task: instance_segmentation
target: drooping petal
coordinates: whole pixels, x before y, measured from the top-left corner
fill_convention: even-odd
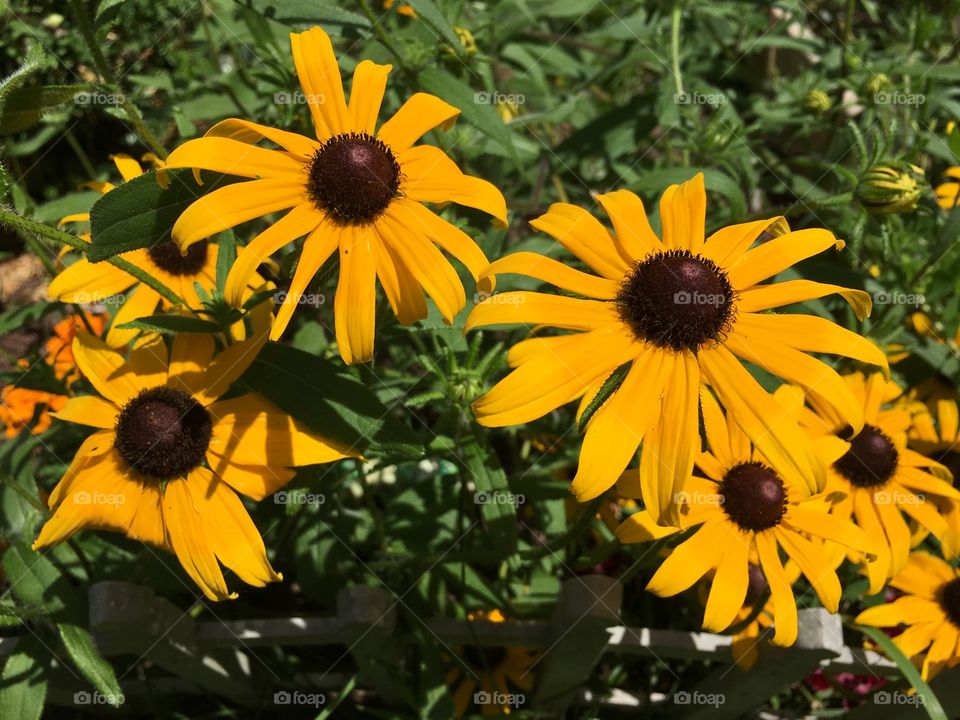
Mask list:
[[[139,163],[132,157],[123,153],[110,155],[110,157],[125,182],[127,182],[143,174],[143,170]]]
[[[677,547],[663,562],[646,587],[646,590],[661,597],[670,597],[686,590],[711,570],[718,566],[724,550],[724,540],[728,534],[728,524],[722,520],[705,524],[688,539]]]
[[[698,358],[701,370],[730,417],[786,480],[798,487],[806,487],[812,494],[822,490],[826,482],[825,469],[812,443],[795,422],[785,414],[772,396],[764,390],[728,349],[722,346],[699,352]]]
[[[334,304],[336,338],[341,357],[348,364],[367,362],[372,358],[374,345],[376,304],[376,264],[371,244],[372,228],[353,229],[345,226],[339,243],[340,261],[340,274]]]
[[[830,567],[829,561],[820,547],[790,529],[780,526],[775,529],[776,537],[784,548],[791,560],[796,563],[815,591],[824,607],[831,613],[837,612],[842,591],[837,574]]]
[[[662,421],[661,400],[669,388],[668,384],[672,364],[668,353],[655,349],[646,349],[637,356],[622,384],[589,421],[583,441],[576,475],[570,488],[580,503],[593,498],[612,487],[633,458],[641,441],[647,444],[658,420]],[[607,372],[621,364],[621,358],[612,357],[595,346],[585,348],[587,355]],[[652,516],[659,519],[659,510],[643,497]],[[641,464],[641,482],[645,470]]]
[[[620,542],[626,544],[648,542],[670,536],[680,531],[676,528],[659,526],[645,509],[629,515],[617,528],[616,535]]]
[[[699,430],[699,402],[700,370],[695,356],[689,350],[677,354],[662,352],[669,371],[663,391],[659,422],[652,425],[644,438],[640,461],[640,470],[644,501],[647,508],[661,524],[679,526],[680,495],[692,473],[695,456],[700,447]]]
[[[374,233],[371,238],[371,247],[373,252],[377,277],[395,315],[402,324],[407,325],[427,317],[428,309],[423,290],[400,256]]]
[[[285,294],[284,299],[277,312],[270,336],[272,340],[278,340],[285,330],[294,312],[300,305],[302,297],[314,277],[349,233],[345,227],[340,227],[326,219],[312,230],[304,242],[296,269],[289,288]],[[341,269],[340,283],[342,284],[345,264]]]
[[[771,592],[775,618],[774,622],[775,632],[773,640],[774,644],[784,647],[793,645],[796,640],[798,632],[798,618],[796,602],[791,587],[791,582],[780,561],[777,544],[772,534],[768,532],[756,533],[756,543],[761,567]]]
[[[706,605],[703,621],[704,629],[720,633],[733,623],[741,609],[746,598],[749,582],[748,559],[752,539],[750,534],[730,526],[723,545],[723,553],[713,580]]]
[[[100,339],[81,331],[75,337],[72,347],[77,364],[83,374],[91,383],[100,395],[121,407],[139,394],[141,388],[121,355],[115,352]]]

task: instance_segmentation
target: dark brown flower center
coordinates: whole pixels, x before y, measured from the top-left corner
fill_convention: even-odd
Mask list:
[[[735,466],[728,471],[720,484],[719,491],[723,501],[723,509],[730,519],[744,530],[757,531],[766,530],[779,524],[787,508],[787,494],[784,484],[775,471],[760,462],[746,462]]]
[[[473,645],[464,647],[462,655],[464,659],[476,670],[492,670],[498,667],[502,663],[506,656],[506,648],[499,646],[477,646]]]
[[[163,270],[173,275],[179,276],[190,275],[197,275],[203,268],[207,260],[208,242],[197,242],[189,247],[186,256],[182,254],[178,246],[173,241],[167,241],[153,246],[148,249],[149,256],[154,263]]]
[[[401,178],[400,167],[393,153],[385,143],[365,133],[351,133],[335,136],[323,142],[312,158],[309,167],[308,194],[316,206],[328,214],[333,220],[343,224],[356,225],[369,223],[379,217],[393,199],[397,197]]]
[[[209,413],[190,395],[181,391],[163,387],[144,390],[121,410],[116,426],[115,447],[128,465],[138,472],[157,478],[170,478],[180,476],[197,467],[202,463],[212,435],[212,425]]]
[[[746,605],[754,605],[767,592],[768,584],[760,566],[750,563],[748,566],[748,581],[747,592],[745,600]]]
[[[655,254],[636,264],[623,283],[616,300],[621,319],[631,328],[638,339],[676,351],[687,349],[696,351],[701,346],[720,339],[731,322],[733,310],[734,292],[725,272],[710,260],[685,250],[672,250]]]
[[[874,488],[884,485],[893,476],[898,464],[898,453],[891,439],[877,427],[870,425],[865,425],[859,434],[850,440],[850,448],[841,458],[834,463],[834,468],[852,484],[862,488]],[[844,439],[849,439],[852,429],[847,426],[837,434]]]
[[[952,624],[960,629],[960,578],[956,578],[942,585],[938,593],[938,600],[944,612]]]

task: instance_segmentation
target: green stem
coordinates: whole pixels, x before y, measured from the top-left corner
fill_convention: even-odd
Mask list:
[[[674,4],[671,16],[671,49],[672,67],[675,84],[675,90],[678,95],[682,95],[684,93],[682,77],[679,58],[680,54],[680,38],[681,2],[678,0]]]
[[[21,216],[6,208],[0,206],[0,224],[7,224],[24,232],[36,234],[54,243],[66,245],[82,252],[86,251],[88,243],[75,236],[44,224]],[[185,301],[168,287],[140,268],[120,257],[112,257],[107,259],[109,263],[147,285],[172,304],[186,307]]]
[[[70,129],[65,131],[64,135],[68,143],[74,151],[82,165],[87,176],[92,179],[96,177],[97,173],[85,151],[77,140]]]
[[[119,94],[119,81],[102,52],[86,7],[84,0],[71,0],[71,5],[80,31],[92,55],[96,68],[105,81]],[[159,157],[163,159],[167,158],[167,153],[161,142],[147,126],[135,105],[131,103],[125,95],[121,94],[122,99],[121,106],[143,142]]]

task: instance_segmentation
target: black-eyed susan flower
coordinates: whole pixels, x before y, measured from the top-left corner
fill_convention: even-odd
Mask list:
[[[531,225],[557,239],[565,248],[600,275],[590,275],[557,260],[524,251],[493,262],[485,274],[519,273],[554,285],[582,297],[557,296],[538,292],[510,292],[493,295],[471,311],[466,328],[514,322],[575,332],[534,338],[516,344],[507,356],[513,371],[473,405],[481,425],[502,426],[528,422],[578,398],[583,412],[617,368],[629,369],[619,387],[588,421],[572,491],[581,502],[597,496],[613,485],[643,442],[640,461],[644,503],[657,520],[677,524],[675,497],[690,475],[698,445],[698,391],[702,381],[712,386],[735,422],[790,481],[818,491],[825,481],[822,463],[793,421],[784,416],[736,356],[809,389],[833,404],[854,428],[862,425],[862,409],[833,368],[806,353],[821,351],[887,367],[885,355],[870,342],[824,318],[798,314],[770,314],[762,311],[836,293],[842,295],[862,318],[870,312],[871,302],[866,292],[805,280],[760,284],[801,260],[843,244],[825,229],[789,230],[782,218],[729,226],[704,239],[706,201],[702,173],[688,182],[668,188],[660,201],[661,237],[651,230],[641,199],[624,189],[597,197],[616,229],[613,234],[588,212],[570,204],[555,204]]]
[[[938,398],[930,401],[930,405],[918,404],[913,406],[918,410],[913,416],[913,421],[909,431],[908,444],[911,448],[942,465],[950,471],[952,485],[956,488],[960,475],[960,412],[956,398]],[[946,530],[940,539],[942,552],[949,560],[960,556],[960,501],[950,498],[934,498],[935,502],[939,505],[946,521]]]
[[[854,622],[865,626],[892,628],[903,625],[907,628],[893,638],[893,643],[909,658],[915,658],[924,653],[921,669],[923,680],[929,680],[945,667],[953,667],[960,663],[960,577],[957,570],[941,559],[920,550],[911,554],[902,568],[890,581],[890,585],[905,594],[893,602],[869,608],[861,613]]]
[[[214,357],[214,338],[205,334],[177,334],[169,353],[163,339],[154,335],[138,340],[126,361],[102,341],[84,333],[77,336],[73,347],[78,366],[99,394],[72,398],[54,417],[98,429],[86,439],[48,500],[53,513],[42,529],[33,547],[42,548],[64,540],[80,529],[110,530],[175,553],[184,569],[209,599],[220,600],[237,596],[229,592],[220,565],[227,567],[246,583],[257,586],[281,579],[268,561],[263,541],[237,493],[260,500],[292,479],[296,466],[329,462],[344,458],[344,452],[307,429],[253,392],[223,401],[218,399],[252,362],[270,329],[267,304],[259,306],[259,329],[251,339],[231,345]]]
[[[531,671],[542,653],[535,649],[511,646],[472,645],[455,648],[461,663],[451,660],[451,666],[446,675],[446,683],[452,694],[457,718],[462,717],[473,707],[483,715],[498,715],[509,714],[524,702],[520,697],[533,689],[535,676]],[[472,622],[504,623],[509,621],[499,609],[476,611],[469,613],[467,618]]]
[[[761,454],[737,425],[729,421],[709,390],[703,389],[701,399],[708,451],[697,453],[696,464],[702,475],[693,475],[681,495],[683,528],[696,528],[691,536],[675,547],[647,584],[647,590],[661,597],[677,596],[712,571],[713,577],[703,619],[704,628],[718,633],[728,628],[741,613],[750,585],[750,565],[758,565],[770,590],[774,620],[774,644],[785,646],[794,644],[797,634],[797,607],[792,588],[794,578],[782,562],[781,550],[799,569],[829,612],[837,612],[841,591],[840,581],[822,546],[823,539],[866,550],[863,533],[851,523],[832,516],[819,507],[806,484],[791,482],[770,459]],[[623,543],[640,542],[663,538],[677,530],[657,527],[646,510],[627,517],[616,532]],[[795,417],[803,398],[786,386],[771,401],[784,414]],[[824,463],[842,453],[843,445],[827,438],[816,444]],[[622,478],[618,489],[626,495],[639,484],[634,471]]]
[[[870,582],[870,593],[879,593],[885,582],[904,567],[910,554],[913,534],[904,516],[913,520],[941,541],[947,532],[947,523],[934,501],[934,497],[960,501],[960,493],[952,487],[950,471],[942,465],[907,447],[907,433],[911,425],[910,411],[905,407],[888,406],[902,394],[901,388],[878,373],[867,376],[861,373],[853,373],[843,377],[863,407],[865,424],[859,432],[853,431],[848,422],[821,398],[808,395],[807,399],[813,409],[804,409],[801,422],[812,435],[819,438],[836,437],[849,442],[849,449],[829,466],[827,483],[823,497],[835,517],[846,520],[852,519],[867,536],[877,559],[866,564],[865,570]],[[863,562],[862,553],[834,546],[831,553],[838,564],[845,555],[853,562]]]
[[[48,292],[51,299],[71,303],[100,303],[122,297],[122,303],[105,338],[109,345],[116,347],[123,346],[136,336],[137,330],[122,329],[118,326],[130,321],[153,314],[157,308],[170,304],[153,289],[122,270],[106,262],[92,263],[83,257],[68,266],[51,281]],[[196,244],[183,256],[171,240],[147,248],[123,253],[121,257],[147,272],[173,291],[192,309],[200,309],[202,305],[195,283],[208,290],[215,286],[217,246],[207,243]],[[128,155],[120,154],[111,157],[124,181],[139,177],[143,172],[142,165]],[[110,182],[94,181],[84,184],[104,195],[116,187]],[[90,213],[78,213],[61,218],[60,223],[89,222]],[[146,156],[156,168],[163,164],[153,156]],[[89,243],[90,233],[82,233],[80,237]],[[245,288],[244,296],[249,297],[251,289]]]
[[[291,35],[294,63],[315,124],[316,139],[232,118],[215,125],[205,137],[185,143],[170,155],[165,166],[204,169],[251,179],[212,191],[188,207],[173,227],[173,238],[185,252],[203,239],[238,224],[276,212],[289,211],[241,251],[227,281],[226,296],[236,304],[246,283],[261,262],[291,241],[307,236],[288,292],[271,334],[279,338],[312,278],[333,253],[339,253],[339,276],[334,305],[336,336],[341,355],[348,364],[370,360],[373,350],[377,278],[399,322],[409,324],[426,316],[425,290],[448,322],[466,304],[463,285],[441,249],[460,260],[477,279],[487,264],[486,256],[469,236],[421,204],[453,202],[481,210],[506,223],[505,199],[491,183],[464,174],[440,148],[414,144],[430,129],[449,126],[460,111],[430,94],[415,93],[391,118],[375,129],[390,67],[365,60],[356,66],[348,105],[344,96],[339,69],[329,37],[319,26],[305,32]],[[273,151],[253,144],[264,138],[282,148]]]

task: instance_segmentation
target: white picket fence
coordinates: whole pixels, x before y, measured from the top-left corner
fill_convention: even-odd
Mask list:
[[[473,644],[538,648],[547,651],[535,669],[536,685],[523,707],[544,718],[560,714],[572,704],[581,703],[634,707],[642,712],[658,707],[679,719],[754,717],[769,698],[818,669],[900,678],[895,664],[871,651],[845,646],[839,617],[820,609],[800,610],[798,642],[791,648],[777,648],[761,640],[760,659],[751,671],[743,671],[732,663],[730,636],[624,626],[619,621],[623,587],[613,578],[593,574],[565,580],[551,620],[498,623],[438,618],[420,620],[427,632],[448,647]],[[397,628],[397,608],[401,600],[382,587],[354,586],[339,592],[336,617],[300,617],[238,621],[196,620],[146,586],[107,580],[90,587],[90,630],[104,656],[131,656],[163,668],[173,677],[150,679],[150,693],[216,693],[242,706],[259,706],[283,689],[330,694],[342,688],[348,678],[335,669],[318,668],[313,672],[279,682],[261,657],[264,646],[340,645],[365,671],[358,677],[357,688],[383,695],[381,675],[400,662],[400,638]],[[605,654],[638,657],[666,665],[675,660],[709,661],[717,665],[701,683],[669,696],[620,690],[605,698],[594,698],[583,686]],[[892,700],[890,694],[877,693],[848,717],[858,720],[898,720],[925,717],[921,707]],[[960,713],[960,667],[937,678],[933,685],[950,718]],[[66,671],[51,686],[50,702],[72,706],[74,693],[86,689]],[[150,697],[145,683],[130,673],[122,681],[127,703],[136,708]],[[0,640],[0,655],[9,653],[15,641]]]

